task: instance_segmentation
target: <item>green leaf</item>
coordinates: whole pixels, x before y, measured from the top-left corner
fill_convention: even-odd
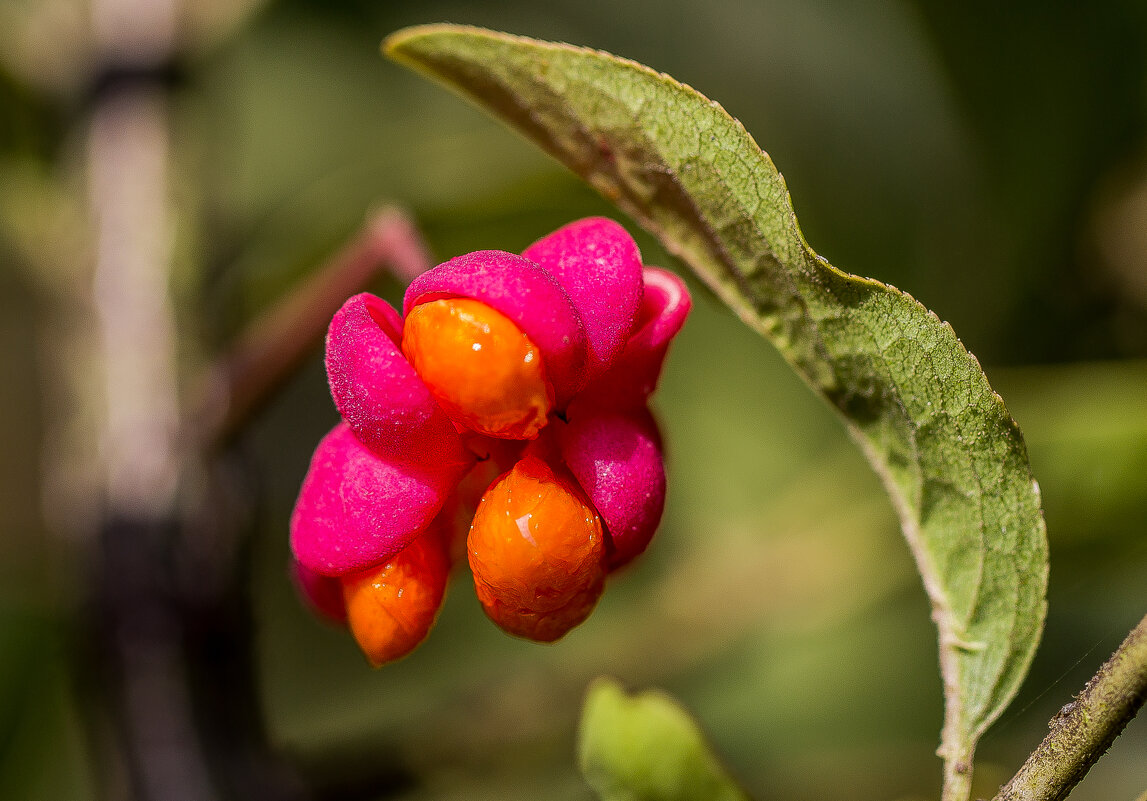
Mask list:
[[[435,78],[500,117],[576,172],[661,240],[668,250],[688,264],[746,323],[771,340],[790,364],[843,415],[851,432],[887,488],[920,571],[939,632],[940,662],[946,702],[940,752],[945,761],[944,800],[966,799],[970,793],[971,762],[977,740],[1015,694],[1035,652],[1046,610],[1047,546],[1038,487],[1032,478],[1022,435],[978,365],[950,328],[913,298],[889,285],[841,272],[815,254],[802,237],[783,178],[739,122],[695,90],[639,64],[600,52],[471,28],[442,25],[406,29],[389,38],[384,49],[393,58]]]
[[[629,696],[613,679],[601,678],[592,684],[587,694],[579,731],[578,754],[579,766],[586,780],[603,801],[747,801],[747,797],[712,754],[692,717],[673,699],[663,692],[651,691]]]

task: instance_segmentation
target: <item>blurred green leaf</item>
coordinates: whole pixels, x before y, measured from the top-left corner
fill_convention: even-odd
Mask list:
[[[803,239],[782,177],[741,125],[714,102],[665,75],[606,53],[464,27],[441,25],[405,29],[384,44],[389,56],[437,79],[511,124],[628,212],[691,266],[746,323],[770,339],[792,366],[841,413],[890,494],[931,601],[939,633],[946,708],[940,753],[945,761],[944,799],[966,799],[970,793],[971,763],[976,741],[1016,693],[1038,644],[1046,609],[1047,545],[1038,487],[1033,480],[1022,435],[975,360],[947,325],[907,294],[880,282],[843,273],[816,255]]]
[[[603,801],[746,801],[747,797],[713,755],[691,716],[668,695],[654,690],[630,696],[613,679],[601,678],[592,684],[587,694],[579,732],[579,766],[586,780]]]

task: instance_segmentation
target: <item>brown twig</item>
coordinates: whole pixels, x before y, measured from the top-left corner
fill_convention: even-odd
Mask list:
[[[331,317],[348,297],[362,290],[386,267],[405,284],[432,265],[429,251],[409,216],[398,207],[388,206],[373,214],[355,236],[291,294],[248,326],[224,356],[209,371],[200,394],[199,414],[194,415],[198,440],[208,449],[227,443],[264,404],[322,340]]]

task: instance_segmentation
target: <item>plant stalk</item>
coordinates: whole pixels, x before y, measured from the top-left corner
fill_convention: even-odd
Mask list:
[[[1147,616],[1132,631],[1111,657],[1090,680],[1076,698],[1061,709],[1049,724],[1051,731],[1016,774],[996,795],[994,801],[1062,801],[1112,743],[1147,700]]]
[[[972,777],[971,761],[969,757],[966,761],[945,761],[943,787],[941,801],[967,801],[971,797]]]
[[[226,446],[322,341],[331,318],[348,297],[362,290],[385,269],[405,285],[434,264],[428,248],[409,214],[396,206],[386,206],[369,216],[362,229],[310,277],[275,306],[251,323],[203,378],[198,394],[198,407],[192,418],[195,436],[202,448],[208,451]]]

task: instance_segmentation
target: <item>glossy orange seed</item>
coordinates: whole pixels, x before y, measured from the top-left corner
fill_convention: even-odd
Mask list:
[[[538,641],[555,641],[587,618],[602,593],[604,578],[603,558],[605,550],[602,521],[569,476],[554,472],[542,459],[527,455],[489,487],[480,503],[469,532],[467,549],[477,594],[488,616],[508,633]]]
[[[384,563],[342,579],[349,628],[369,662],[376,667],[403,657],[415,648],[429,633],[443,600],[450,564],[444,539],[434,527]]]
[[[407,358],[432,392],[439,404],[455,423],[488,436],[515,439],[533,439],[544,425],[553,405],[553,391],[546,379],[540,351],[524,333],[508,318],[481,302],[462,297],[425,302],[413,308],[404,321],[402,348]]]

